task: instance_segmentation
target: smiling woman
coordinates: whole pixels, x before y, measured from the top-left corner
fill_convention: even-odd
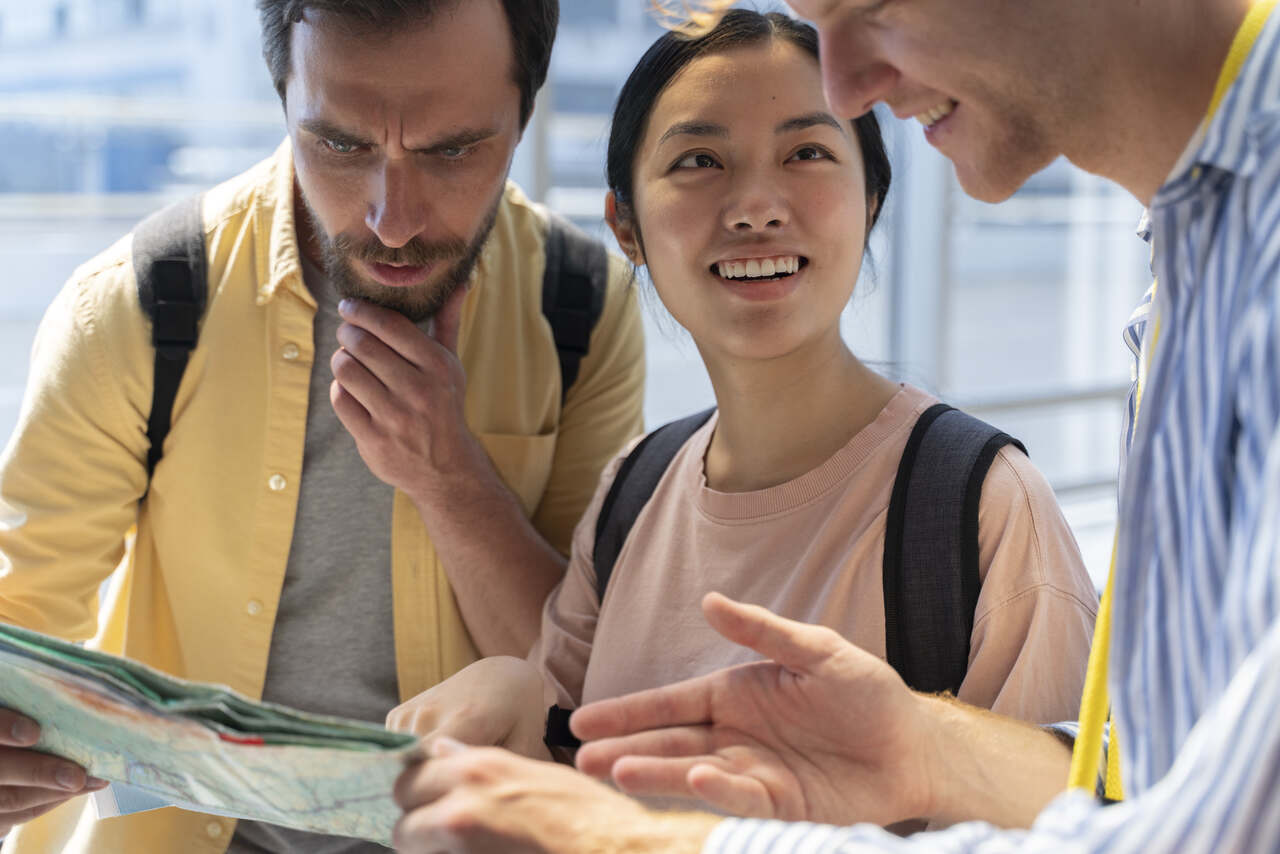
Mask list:
[[[541,638],[529,657],[547,697],[563,708],[666,684],[745,661],[751,653],[723,642],[703,620],[698,604],[710,590],[764,606],[793,619],[823,625],[919,677],[895,648],[894,624],[919,627],[937,612],[901,596],[893,574],[905,549],[938,587],[949,590],[948,566],[972,563],[972,588],[943,614],[968,627],[959,638],[924,644],[925,653],[959,661],[959,677],[944,686],[968,702],[1041,723],[1069,718],[1077,707],[1097,601],[1078,552],[1046,482],[1020,451],[993,435],[992,454],[964,474],[981,492],[961,542],[933,538],[928,525],[889,539],[896,478],[917,430],[944,420],[931,395],[879,376],[853,355],[840,333],[840,315],[855,286],[868,235],[884,205],[891,172],[874,115],[846,123],[831,115],[823,97],[814,30],[785,16],[734,10],[703,37],[666,34],[643,56],[619,95],[609,147],[607,218],[631,262],[646,266],[660,299],[694,339],[712,381],[719,409],[682,433],[657,433],[610,464],[575,536],[569,572],[544,609]],[[481,662],[419,698],[430,722],[459,719],[442,711],[465,703],[469,739],[531,731],[546,715],[539,692],[494,676],[495,665]],[[657,467],[655,484],[617,550],[608,549],[613,513],[631,501],[635,473]],[[664,445],[661,436],[678,436],[665,459],[641,449]],[[960,505],[964,496],[943,492],[940,503]],[[944,452],[936,468],[955,467]]]

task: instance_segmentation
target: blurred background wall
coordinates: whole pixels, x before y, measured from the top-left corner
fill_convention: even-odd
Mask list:
[[[1059,495],[1098,584],[1105,574],[1113,528],[1120,413],[1130,368],[1119,330],[1148,283],[1146,247],[1132,234],[1142,209],[1126,193],[1057,161],[1010,200],[996,207],[972,201],[960,191],[948,163],[927,145],[916,122],[901,123],[884,114],[896,177],[868,265],[844,317],[846,338],[854,350],[889,375],[921,386],[1022,438]],[[281,111],[260,56],[253,0],[0,0],[0,287],[0,439],[10,435],[20,406],[32,336],[43,310],[75,266],[113,242],[152,209],[235,174],[269,154],[284,135]],[[561,0],[562,20],[551,75],[512,171],[532,197],[549,203],[613,245],[601,221],[608,115],[622,80],[660,30],[645,12],[645,0]],[[712,403],[710,386],[691,341],[649,292],[646,299],[649,370],[646,416],[650,428]]]

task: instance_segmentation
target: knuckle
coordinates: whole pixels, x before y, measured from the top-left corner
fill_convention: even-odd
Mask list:
[[[442,805],[439,814],[439,824],[442,830],[451,835],[464,838],[473,834],[481,825],[477,812],[472,806],[468,798],[459,796],[452,799],[450,803]]]
[[[419,770],[419,766],[411,766],[401,773],[395,782],[392,793],[393,799],[402,810],[408,810],[415,806],[414,789],[416,780]]]
[[[367,356],[372,347],[374,335],[362,327],[349,325],[344,336],[344,348],[357,356]]]
[[[474,770],[478,782],[491,782],[501,780],[505,775],[507,768],[507,752],[495,747],[482,747],[474,749]]]
[[[357,360],[345,349],[340,349],[335,352],[330,361],[330,366],[335,378],[341,382],[350,379]]]
[[[413,715],[408,728],[414,735],[422,736],[431,733],[436,727],[437,723],[436,716],[433,709],[418,709]]]

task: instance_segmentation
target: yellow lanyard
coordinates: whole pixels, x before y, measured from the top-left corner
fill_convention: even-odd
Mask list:
[[[1068,785],[1072,788],[1094,792],[1103,757],[1102,736],[1110,711],[1107,683],[1108,659],[1112,618],[1112,601],[1116,568],[1116,547],[1114,543],[1107,583],[1101,601],[1090,654],[1079,719],[1080,727],[1073,753]],[[1227,58],[1220,72],[1205,120],[1206,126],[1233,83],[1278,0],[1261,0],[1251,7],[1234,38]],[[1118,733],[1113,721],[1105,761],[1105,796],[1113,801],[1123,798],[1119,760]],[[1144,367],[1149,367],[1160,336],[1160,317],[1156,314],[1149,344],[1145,348]],[[1133,418],[1138,419],[1144,383],[1140,374]],[[1153,293],[1152,310],[1155,314],[1155,297]]]

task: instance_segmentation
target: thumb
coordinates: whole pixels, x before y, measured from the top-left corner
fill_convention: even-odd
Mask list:
[[[435,316],[432,325],[432,336],[437,342],[451,353],[456,356],[457,352],[462,310],[469,288],[462,286],[455,289]]]
[[[720,634],[730,641],[753,650],[787,669],[797,673],[812,673],[847,643],[836,633],[829,629],[783,618],[759,606],[740,603],[714,592],[706,595],[702,601],[703,612],[710,625]]]

